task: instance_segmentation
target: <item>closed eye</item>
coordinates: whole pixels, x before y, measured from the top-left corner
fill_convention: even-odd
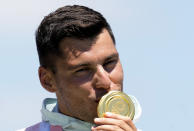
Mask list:
[[[103,64],[103,66],[105,66],[111,64],[115,62],[115,60],[109,60],[109,61]]]
[[[118,60],[117,59],[113,59],[111,60],[110,60],[104,63],[103,65],[104,69],[108,72],[111,72],[114,68],[115,67]]]
[[[71,74],[72,78],[71,76],[72,80],[83,83],[84,82],[90,81],[91,80],[93,75],[93,71],[92,67],[88,66],[83,66],[79,67],[71,71],[70,76]]]
[[[80,68],[74,71],[74,76],[81,78],[89,78],[87,77],[91,76],[92,73],[92,69],[88,67],[82,67],[84,68]]]
[[[81,72],[88,71],[90,69],[88,68],[83,68],[76,70],[75,73],[80,73]]]

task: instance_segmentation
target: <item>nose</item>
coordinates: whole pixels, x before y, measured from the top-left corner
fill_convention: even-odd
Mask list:
[[[104,70],[103,66],[98,66],[95,74],[94,79],[95,79],[94,82],[96,88],[100,88],[109,89],[111,84],[111,79],[110,81],[109,73]]]

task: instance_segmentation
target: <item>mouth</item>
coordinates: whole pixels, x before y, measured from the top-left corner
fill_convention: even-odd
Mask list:
[[[95,102],[98,103],[99,103],[99,102],[104,95],[107,95],[105,94],[109,92],[104,92],[100,94],[96,97]],[[120,90],[119,90],[117,91],[122,91]],[[116,90],[115,89],[115,91],[116,91]]]
[[[101,99],[106,93],[105,93],[101,95],[96,98],[95,100],[96,104],[97,102],[98,104]]]
[[[96,96],[95,101],[98,102],[99,102],[102,97],[107,93],[108,93],[108,91],[101,89],[99,89],[95,91],[95,98]]]
[[[101,98],[99,98],[95,100],[96,103],[100,103],[99,102]]]

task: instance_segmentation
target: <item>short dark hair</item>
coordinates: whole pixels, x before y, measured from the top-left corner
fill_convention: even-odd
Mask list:
[[[36,41],[37,49],[39,57],[40,65],[45,67],[52,68],[53,68],[53,66],[54,60],[52,56],[60,56],[59,45],[60,42],[65,38],[73,38],[82,40],[83,39],[88,39],[96,37],[97,35],[101,33],[102,29],[107,29],[115,45],[115,39],[110,26],[107,22],[105,18],[99,12],[95,11],[94,10],[87,7],[76,5],[72,5],[74,6],[66,6],[62,7],[51,13],[43,19],[38,28],[36,32]]]

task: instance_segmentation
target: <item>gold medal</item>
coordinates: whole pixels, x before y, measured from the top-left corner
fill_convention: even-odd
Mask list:
[[[120,91],[111,91],[109,92],[103,96],[99,102],[97,109],[98,117],[103,117],[104,115],[104,113],[109,112],[116,113],[114,114],[119,114],[125,116],[130,117],[131,120],[133,120],[135,113],[135,108],[133,103],[130,97],[126,94]]]

